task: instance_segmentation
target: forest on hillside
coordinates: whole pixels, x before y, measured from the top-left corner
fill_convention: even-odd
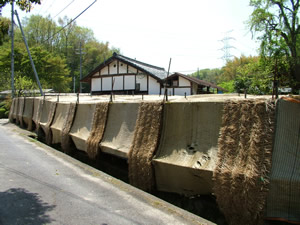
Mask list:
[[[44,17],[40,15],[32,15],[21,22],[38,75],[43,89],[52,89],[57,92],[78,92],[79,88],[80,72],[80,45],[82,49],[82,75],[86,74],[100,63],[111,56],[115,52],[119,52],[119,49],[110,47],[108,42],[101,42],[96,39],[92,30],[79,26],[74,22],[70,23],[71,19],[66,17],[58,19],[58,22],[54,21],[50,16]],[[38,89],[23,39],[19,27],[15,25],[14,51],[15,59],[15,89],[21,92],[24,90]],[[11,42],[9,34],[9,29],[11,21],[9,18],[0,17],[0,91],[6,90],[10,89],[11,69]],[[88,92],[90,87],[83,85],[83,92]],[[74,78],[75,80],[75,88],[74,85]]]

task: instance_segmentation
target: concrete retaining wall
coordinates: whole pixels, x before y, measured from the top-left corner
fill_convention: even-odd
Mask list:
[[[115,104],[110,104],[108,114],[108,118],[103,138],[99,146],[100,146],[101,151],[114,155],[119,156],[124,158],[128,158],[128,154],[133,140],[134,132],[135,127],[138,113],[139,103],[113,103]]]
[[[160,143],[157,154],[153,160],[155,171],[157,189],[162,191],[173,192],[187,195],[204,194],[208,194],[212,192],[213,183],[212,178],[213,172],[217,162],[218,141],[219,131],[221,127],[223,103],[205,102],[201,102],[185,103],[182,102],[178,103],[173,103],[165,104],[163,126]]]
[[[18,100],[18,104],[17,117],[16,122],[18,125],[19,123],[22,128],[24,126],[22,117],[24,110],[25,98],[23,97],[19,97]]]
[[[156,121],[157,126],[150,126],[147,132],[144,128],[137,129],[137,118],[142,98],[127,96],[120,100],[108,104],[109,96],[100,96],[93,98],[89,96],[81,98],[74,112],[75,117],[67,135],[73,140],[77,150],[88,152],[88,143],[99,123],[94,121],[101,121],[101,127],[102,136],[94,140],[93,145],[99,146],[100,150],[108,154],[128,159],[131,148],[135,155],[131,160],[131,175],[137,177],[148,177],[140,174],[145,174],[144,164],[148,163],[148,171],[154,169],[153,176],[147,176],[156,181],[146,186],[140,183],[143,179],[130,179],[133,184],[147,190],[156,189],[160,191],[177,193],[190,196],[194,195],[211,194],[213,189],[213,172],[216,166],[218,149],[218,139],[222,121],[223,108],[226,100],[239,97],[221,96],[215,99],[211,96],[176,99],[157,107],[157,117],[162,115],[162,122]],[[70,107],[70,102],[75,102],[75,98],[70,99],[66,96],[59,99],[55,97],[48,97],[26,98],[22,118],[25,125],[29,127],[30,121],[34,121],[37,128],[44,130],[45,135],[52,133],[52,143],[60,143]],[[151,156],[141,157],[142,154],[147,155],[146,142],[150,147],[151,140],[140,138],[148,132],[161,137],[151,148]],[[16,120],[21,111],[20,106],[23,98],[15,98],[10,113],[10,121]],[[155,118],[150,119],[147,113],[140,113],[141,123],[149,125]],[[95,115],[97,102],[106,102],[106,110]],[[134,135],[136,135],[138,143],[134,144]],[[140,168],[141,172],[135,173],[135,168]],[[299,135],[299,131],[294,131],[293,135]],[[98,149],[95,149],[93,156],[97,155]],[[282,143],[292,143],[286,140]],[[105,120],[98,120],[105,117]]]
[[[39,126],[39,123],[41,116],[43,105],[44,102],[42,98],[34,98],[33,109],[33,115],[32,119],[34,123],[36,130]]]
[[[68,120],[68,114],[71,104],[69,103],[63,102],[65,103],[57,103],[55,114],[53,121],[50,128],[51,128],[52,134],[52,144],[62,143],[62,132],[66,123],[64,122]]]
[[[77,149],[87,152],[87,141],[90,135],[90,134],[92,127],[93,117],[95,110],[96,104],[94,103],[82,103],[77,106],[76,114],[71,130],[69,134],[71,137]]]
[[[43,129],[46,134],[48,131],[46,127],[52,122],[53,118],[51,114],[53,114],[53,109],[55,114],[54,104],[56,104],[56,102],[54,101],[45,100],[42,109],[41,118],[40,116],[39,126]]]
[[[12,108],[13,110],[11,116],[12,120],[16,120],[17,118],[18,111],[19,107],[19,100],[18,98],[14,98],[13,101],[13,108]]]
[[[34,103],[34,98],[30,97],[31,98],[25,98],[24,109],[23,116],[22,114],[22,119],[24,123],[24,125],[28,130],[32,130],[33,115]]]

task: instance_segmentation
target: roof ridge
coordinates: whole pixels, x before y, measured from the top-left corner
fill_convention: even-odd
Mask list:
[[[126,56],[119,54],[115,52],[114,51],[113,56],[117,57],[121,57],[131,61],[133,61],[139,64],[143,64],[142,65],[150,67],[156,69],[162,70],[166,71],[165,70],[163,67],[159,67],[149,64],[139,61],[135,59],[130,58]]]

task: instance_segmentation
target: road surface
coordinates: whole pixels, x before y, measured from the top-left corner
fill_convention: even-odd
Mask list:
[[[29,138],[27,132],[5,120],[0,120],[0,225],[51,224],[97,224],[104,225],[112,224],[116,225],[137,224],[213,224],[208,221],[176,207],[129,185],[47,146]]]

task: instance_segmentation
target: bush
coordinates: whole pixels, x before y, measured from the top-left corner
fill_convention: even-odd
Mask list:
[[[8,118],[11,105],[12,101],[10,97],[7,97],[4,101],[0,102],[0,118]]]
[[[4,115],[4,118],[8,118],[9,116],[9,111],[6,111]]]
[[[0,108],[0,119],[5,118],[7,117],[5,117],[6,109],[5,108]]]

